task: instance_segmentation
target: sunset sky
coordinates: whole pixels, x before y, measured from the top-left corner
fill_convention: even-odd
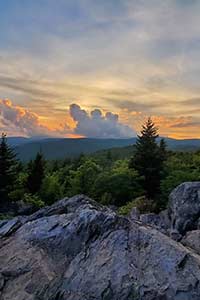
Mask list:
[[[128,137],[135,136],[146,118],[150,115],[159,127],[160,135],[178,138],[200,138],[200,0],[34,0],[1,0],[0,5],[0,129],[9,135],[28,136],[36,136],[41,135],[50,136],[73,137],[85,136],[92,137]]]

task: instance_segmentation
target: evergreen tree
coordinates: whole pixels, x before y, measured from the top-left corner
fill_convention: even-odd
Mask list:
[[[164,138],[163,137],[160,141],[160,149],[161,161],[165,161],[167,158],[167,145]]]
[[[13,190],[16,180],[17,174],[17,170],[18,162],[16,158],[16,154],[14,153],[13,149],[9,147],[6,140],[6,136],[3,132],[2,135],[0,145],[0,207],[2,208],[8,205],[10,199],[9,198],[9,193]]]
[[[27,182],[26,186],[29,193],[34,194],[38,193],[39,192],[42,185],[42,182],[45,175],[45,161],[43,157],[42,153],[38,152],[34,161],[30,161],[28,165],[28,173]]]
[[[163,138],[158,146],[157,142],[157,138],[159,137],[157,128],[150,117],[142,127],[141,134],[139,135],[136,143],[134,157],[131,159],[130,166],[138,171],[139,175],[143,177],[143,187],[148,198],[153,199],[159,194],[160,190],[160,183],[162,175],[163,167],[164,160],[166,159],[166,146]]]

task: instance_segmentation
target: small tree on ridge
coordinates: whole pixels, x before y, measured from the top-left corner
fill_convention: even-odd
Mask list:
[[[131,159],[130,166],[138,171],[139,175],[143,177],[142,185],[147,197],[150,199],[154,199],[158,195],[160,191],[160,183],[162,175],[164,161],[166,157],[165,153],[166,149],[165,141],[162,139],[159,146],[157,140],[159,136],[158,133],[158,129],[153,122],[150,117],[146,122],[142,127],[141,134],[138,136],[135,148],[135,152],[133,158]]]

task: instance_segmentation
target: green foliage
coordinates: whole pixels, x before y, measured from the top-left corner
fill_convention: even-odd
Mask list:
[[[42,208],[44,206],[44,202],[42,201],[38,195],[34,195],[28,193],[24,194],[24,196],[23,201],[28,204],[30,204],[37,208]]]
[[[107,167],[111,167],[113,162],[117,161],[118,160],[130,159],[132,157],[135,147],[135,146],[131,145],[133,146],[128,146],[124,147],[114,148],[107,150],[103,150],[96,152],[93,154],[91,154],[91,157],[94,158],[97,163],[104,167],[109,166]]]
[[[165,143],[162,139],[159,146],[157,143],[158,131],[151,119],[149,118],[146,123],[142,126],[141,135],[139,135],[136,143],[135,152],[133,157],[130,162],[130,167],[135,169],[138,171],[139,175],[143,177],[143,188],[146,194],[149,199],[153,199],[159,194],[160,190],[160,183],[164,166],[164,162],[166,158],[166,154]]]
[[[51,161],[45,161],[41,153],[38,153],[35,160],[23,165],[18,163],[12,150],[8,147],[4,134],[0,146],[0,205],[10,203],[12,207],[17,207],[10,202],[20,200],[33,205],[38,208],[42,207],[45,204],[51,204],[65,196],[71,196],[77,194],[85,194],[105,205],[114,205],[120,207],[119,213],[127,215],[133,207],[137,207],[141,213],[147,212],[158,211],[166,207],[169,194],[176,186],[185,181],[195,181],[200,180],[200,151],[196,152],[167,152],[165,142],[162,138],[157,144],[157,130],[150,118],[143,128],[141,134],[138,138],[137,145],[124,148],[126,149],[118,148],[109,150],[105,150],[91,155],[81,155],[77,158]],[[134,156],[130,159],[131,152]],[[13,212],[8,210],[9,214]]]
[[[64,196],[63,186],[60,184],[59,179],[58,173],[54,172],[53,174],[47,174],[44,179],[40,190],[40,195],[43,200],[45,203],[46,204],[50,205],[56,201],[60,199]]]
[[[25,185],[26,187],[27,178],[28,174],[26,172],[22,171],[18,174],[13,190],[9,193],[9,196],[12,201],[16,201],[21,200],[23,199],[24,195],[26,192]]]
[[[200,173],[194,171],[190,173],[186,171],[179,170],[175,170],[169,175],[161,182],[161,194],[164,202],[167,202],[168,198],[169,195],[172,190],[180,184],[184,182],[191,181],[196,181],[200,180]]]
[[[110,202],[109,204],[113,204],[117,206],[123,205],[129,201],[133,198],[138,196],[142,194],[140,183],[140,178],[137,172],[129,169],[127,160],[120,160],[115,162],[113,166],[110,171],[103,172],[98,176],[94,184],[93,190],[93,194],[94,198],[98,200],[104,204],[108,202],[108,198]]]
[[[104,192],[100,197],[100,203],[104,205],[109,205],[113,204],[114,200],[113,202],[113,196],[112,194],[108,192]]]
[[[130,202],[129,202],[125,205],[119,208],[118,212],[122,215],[127,215],[131,212],[132,208],[137,207],[141,214],[142,213],[147,213],[154,212],[156,209],[156,205],[154,201],[146,198],[145,196],[140,196],[142,197],[139,197]]]
[[[7,206],[10,200],[9,194],[13,189],[16,181],[17,175],[18,161],[16,160],[16,156],[12,149],[9,147],[6,141],[6,135],[2,134],[0,145],[0,207]]]
[[[180,152],[174,153],[172,152],[168,158],[168,159],[165,165],[165,177],[162,179],[161,184],[161,195],[160,204],[161,208],[166,207],[168,199],[170,193],[175,187],[184,182],[189,181],[196,181],[200,180],[200,152],[193,153],[189,152]]]
[[[26,186],[28,191],[30,194],[34,194],[39,192],[44,178],[45,166],[45,162],[42,154],[38,152],[34,161],[30,161],[28,165],[28,174]]]
[[[27,162],[35,157],[37,153],[41,151],[44,155],[46,160],[50,160],[57,159],[62,160],[66,158],[76,159],[81,153],[88,154],[94,153],[94,152],[107,149],[118,147],[123,147],[128,146],[134,143],[136,139],[94,139],[90,138],[70,139],[71,138],[63,139],[55,139],[51,139],[47,140],[47,139],[39,141],[33,141],[30,143],[25,143],[17,147],[18,156],[22,161]]]
[[[5,220],[9,220],[9,219],[13,218],[13,215],[10,214],[0,213],[0,219],[1,221]]]
[[[128,202],[126,205],[122,206],[118,209],[118,213],[121,215],[129,215],[130,211],[131,213],[132,208],[136,207],[135,206],[134,201],[130,201],[132,202]]]
[[[80,194],[87,194],[88,196],[92,196],[92,189],[96,178],[101,171],[101,167],[94,162],[94,161],[90,159],[86,159],[77,169],[78,170],[72,170],[71,169],[69,178],[70,192],[71,195]]]

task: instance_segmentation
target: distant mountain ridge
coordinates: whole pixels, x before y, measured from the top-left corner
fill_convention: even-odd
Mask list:
[[[70,158],[79,156],[81,153],[86,154],[94,153],[94,152],[107,149],[125,147],[136,144],[136,137],[131,138],[127,139],[106,139],[84,138],[50,138],[36,137],[32,138],[18,137],[8,137],[7,139],[9,144],[13,147],[17,153],[18,157],[23,161],[27,161],[34,158],[38,151],[42,151],[46,159],[61,159],[65,158],[70,157]],[[169,138],[165,138],[169,149],[173,150],[182,151],[194,151],[200,149],[200,139],[177,140]]]
[[[23,144],[29,143],[31,142],[40,141],[48,138],[49,137],[41,136],[27,137],[15,136],[11,137],[7,137],[7,139],[8,143],[12,146],[17,146]]]

